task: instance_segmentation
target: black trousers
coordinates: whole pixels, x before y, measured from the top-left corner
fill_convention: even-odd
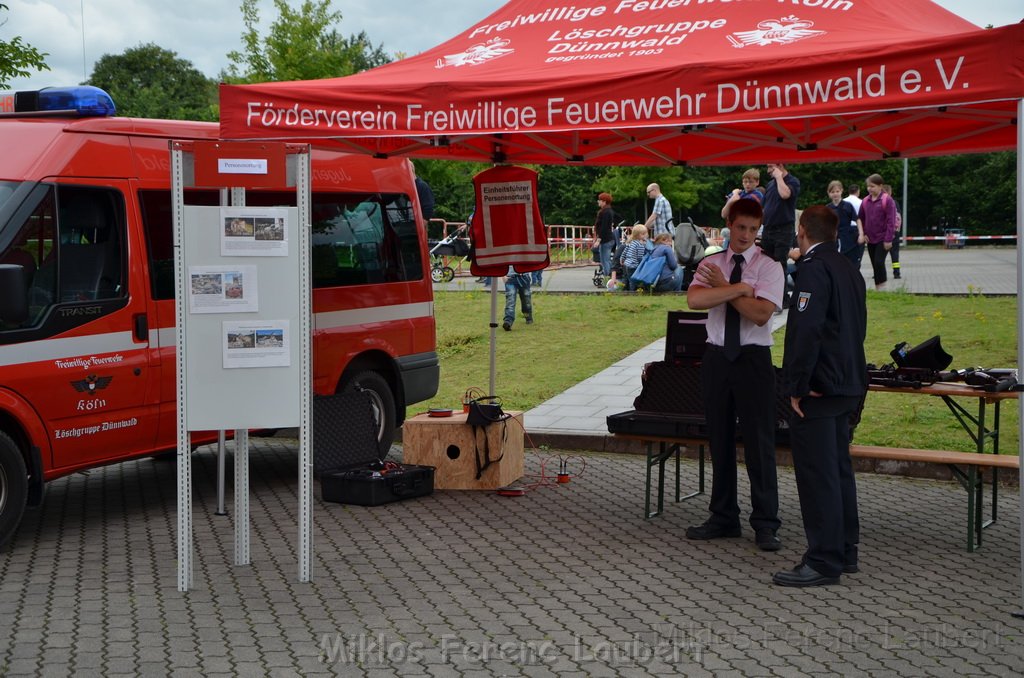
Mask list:
[[[736,420],[743,437],[744,459],[750,484],[751,513],[749,523],[755,529],[764,527],[779,529],[778,496],[775,454],[776,402],[775,372],[768,347],[744,346],[740,355],[733,363],[729,361],[719,347],[708,345],[702,365],[702,387],[712,460],[713,476],[710,506],[712,524],[728,527],[739,525],[737,478]]]
[[[849,416],[857,409],[860,399],[856,397],[804,397],[799,404],[805,415],[802,419],[794,414],[790,421],[791,444],[802,517],[808,545],[803,561],[824,576],[840,576],[844,565],[856,565],[859,528],[856,485],[849,452]]]
[[[873,271],[873,279],[876,285],[882,284],[887,281],[886,260],[888,252],[885,248],[883,242],[875,243],[868,243],[867,248]]]
[[[795,225],[791,223],[786,225],[767,227],[763,229],[761,240],[761,248],[767,254],[785,267],[787,262],[789,252],[795,245]]]

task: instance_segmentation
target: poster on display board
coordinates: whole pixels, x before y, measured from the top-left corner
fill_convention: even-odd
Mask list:
[[[222,226],[220,244],[220,255],[225,256],[246,256],[257,257],[272,256],[287,257],[289,253],[289,240],[290,222],[287,208],[220,208]]]
[[[188,266],[188,293],[190,313],[246,313],[259,311],[257,266],[243,265],[241,266]]]
[[[223,367],[227,369],[265,367],[287,367],[291,364],[290,357],[290,324],[288,320],[267,320],[246,322],[226,321],[222,322],[223,354]]]

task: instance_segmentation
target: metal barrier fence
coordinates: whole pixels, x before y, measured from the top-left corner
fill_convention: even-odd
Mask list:
[[[547,229],[551,263],[551,267],[589,265],[594,263],[591,247],[593,243],[592,226],[574,225],[546,225]],[[463,225],[463,222],[450,222],[440,219],[430,219],[427,234],[439,236],[430,240],[428,249]],[[469,262],[461,257],[443,257],[433,257],[435,265],[451,267],[456,276],[469,275]],[[721,243],[719,229],[715,228],[704,228],[705,232],[710,242],[717,244]]]
[[[566,266],[580,266],[594,264],[591,249],[593,243],[592,226],[572,225],[547,225],[551,267]],[[905,243],[943,242],[946,247],[962,247],[965,242],[989,242],[999,244],[1016,242],[1016,235],[963,235],[957,234],[955,243],[950,240],[950,234],[934,236],[908,236],[904,238]],[[439,238],[430,240],[429,247],[433,247],[439,239],[443,239],[463,225],[463,222],[449,222],[442,219],[430,219],[427,234],[438,234]],[[451,267],[456,276],[470,276],[469,261],[462,257],[451,257],[443,256],[434,258],[437,265]],[[707,228],[703,230],[712,244],[721,244],[719,228]]]

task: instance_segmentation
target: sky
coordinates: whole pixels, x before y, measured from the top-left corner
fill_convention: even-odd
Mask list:
[[[147,42],[172,51],[212,79],[228,66],[227,52],[241,48],[241,35],[244,28],[240,11],[241,0],[2,0],[11,11],[0,13],[0,40],[9,41],[15,36],[46,53],[50,70],[12,81],[11,90],[74,85],[87,79],[95,61],[105,54],[118,54]],[[382,45],[387,53],[413,55],[445,41],[499,8],[506,0],[334,0],[332,7],[342,12],[339,32],[346,36],[365,30],[373,45]],[[1024,19],[1023,0],[937,0],[940,5],[979,26],[1012,24]],[[263,33],[277,15],[272,0],[259,0]],[[301,0],[290,0],[291,7],[298,6]]]

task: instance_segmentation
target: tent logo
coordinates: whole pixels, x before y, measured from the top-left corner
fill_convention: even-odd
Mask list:
[[[457,67],[467,65],[476,66],[513,53],[514,49],[508,47],[511,41],[499,37],[495,37],[485,42],[474,44],[465,51],[457,54],[445,55],[443,59],[438,59],[436,63],[437,70],[452,65]]]
[[[827,31],[815,30],[810,30],[814,23],[808,20],[802,20],[795,16],[791,15],[777,20],[766,20],[759,22],[757,30],[740,31],[727,36],[732,45],[737,48],[748,46],[765,46],[775,44],[788,44],[804,39],[825,35]]]

